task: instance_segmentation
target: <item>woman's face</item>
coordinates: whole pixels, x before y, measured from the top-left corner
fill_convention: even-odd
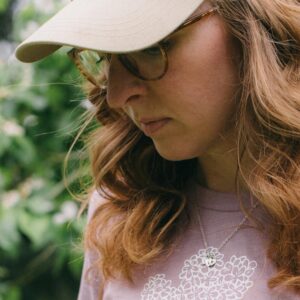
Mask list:
[[[114,55],[110,67],[108,82],[108,95],[107,100],[110,107],[124,110],[141,130],[145,128],[140,121],[144,119],[163,119],[168,118],[166,122],[156,123],[146,129],[145,134],[151,138],[159,154],[167,160],[181,160],[199,157],[217,147],[223,141],[221,137],[232,131],[232,121],[236,106],[235,99],[240,83],[238,75],[238,50],[227,30],[225,24],[216,12],[171,36],[171,47],[168,53],[169,61],[169,69],[165,76],[157,81],[144,81],[129,73],[121,64]],[[204,2],[195,13],[203,12],[212,7],[209,2]]]

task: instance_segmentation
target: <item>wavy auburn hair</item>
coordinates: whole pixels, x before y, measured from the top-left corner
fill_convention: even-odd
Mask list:
[[[237,171],[245,180],[249,189],[272,218],[269,230],[268,255],[277,267],[277,274],[267,282],[270,288],[282,286],[292,289],[300,294],[300,80],[300,2],[296,0],[274,0],[270,1],[252,0],[212,0],[230,32],[240,45],[242,59],[239,67],[241,82],[241,95],[238,102],[235,123],[237,131]],[[108,279],[120,275],[127,280],[132,282],[133,270],[137,267],[152,263],[161,255],[169,255],[178,238],[188,224],[189,216],[184,190],[187,180],[195,170],[196,160],[168,161],[159,156],[152,143],[122,112],[110,109],[107,104],[105,95],[99,86],[87,86],[86,91],[90,100],[96,107],[94,115],[101,125],[90,134],[88,145],[90,154],[93,178],[93,185],[90,190],[96,189],[104,194],[105,202],[97,208],[86,229],[85,238],[85,248],[100,254],[93,267],[101,271],[103,278],[99,294]],[[255,162],[249,176],[245,176],[247,170],[243,169],[242,158],[245,153]]]

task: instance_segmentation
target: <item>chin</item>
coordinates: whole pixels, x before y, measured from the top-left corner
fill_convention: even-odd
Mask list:
[[[167,160],[172,161],[180,161],[185,160],[192,159],[199,156],[197,154],[191,153],[188,151],[182,151],[182,149],[179,150],[181,151],[175,151],[179,149],[173,149],[175,148],[171,146],[166,149],[164,147],[164,149],[157,147],[156,148],[156,149],[160,156]]]

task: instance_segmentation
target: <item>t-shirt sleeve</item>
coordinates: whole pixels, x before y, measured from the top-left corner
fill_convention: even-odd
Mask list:
[[[98,300],[98,289],[100,282],[100,278],[98,274],[93,273],[93,271],[88,273],[88,276],[86,275],[89,268],[93,263],[96,258],[96,254],[89,252],[84,252],[84,260],[82,272],[81,277],[80,286],[77,300]],[[96,191],[94,191],[88,206],[87,223],[89,223],[94,213],[99,206],[105,202],[105,199]]]

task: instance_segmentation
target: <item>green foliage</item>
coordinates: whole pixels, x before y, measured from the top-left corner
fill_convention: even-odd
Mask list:
[[[0,0],[0,13],[3,12],[5,12],[8,7],[10,0]]]
[[[78,74],[66,55],[66,50],[62,49],[53,55],[35,64],[23,64],[12,59],[4,63],[0,61],[0,258],[0,300],[13,300],[28,299],[32,300],[75,299],[78,291],[83,258],[81,239],[85,218],[76,219],[79,205],[67,192],[62,181],[62,170],[63,160],[74,138],[74,131],[78,126],[78,121],[84,110],[81,100],[83,96],[78,88],[72,83]],[[15,15],[14,35],[16,41],[20,42],[25,29],[33,22],[41,23],[47,16],[33,4],[37,2],[30,2]],[[70,171],[69,180],[71,184],[79,171],[74,166]],[[57,10],[60,1],[53,1],[53,11]],[[0,0],[0,11],[9,2]],[[70,158],[77,161],[76,147],[75,154]]]

